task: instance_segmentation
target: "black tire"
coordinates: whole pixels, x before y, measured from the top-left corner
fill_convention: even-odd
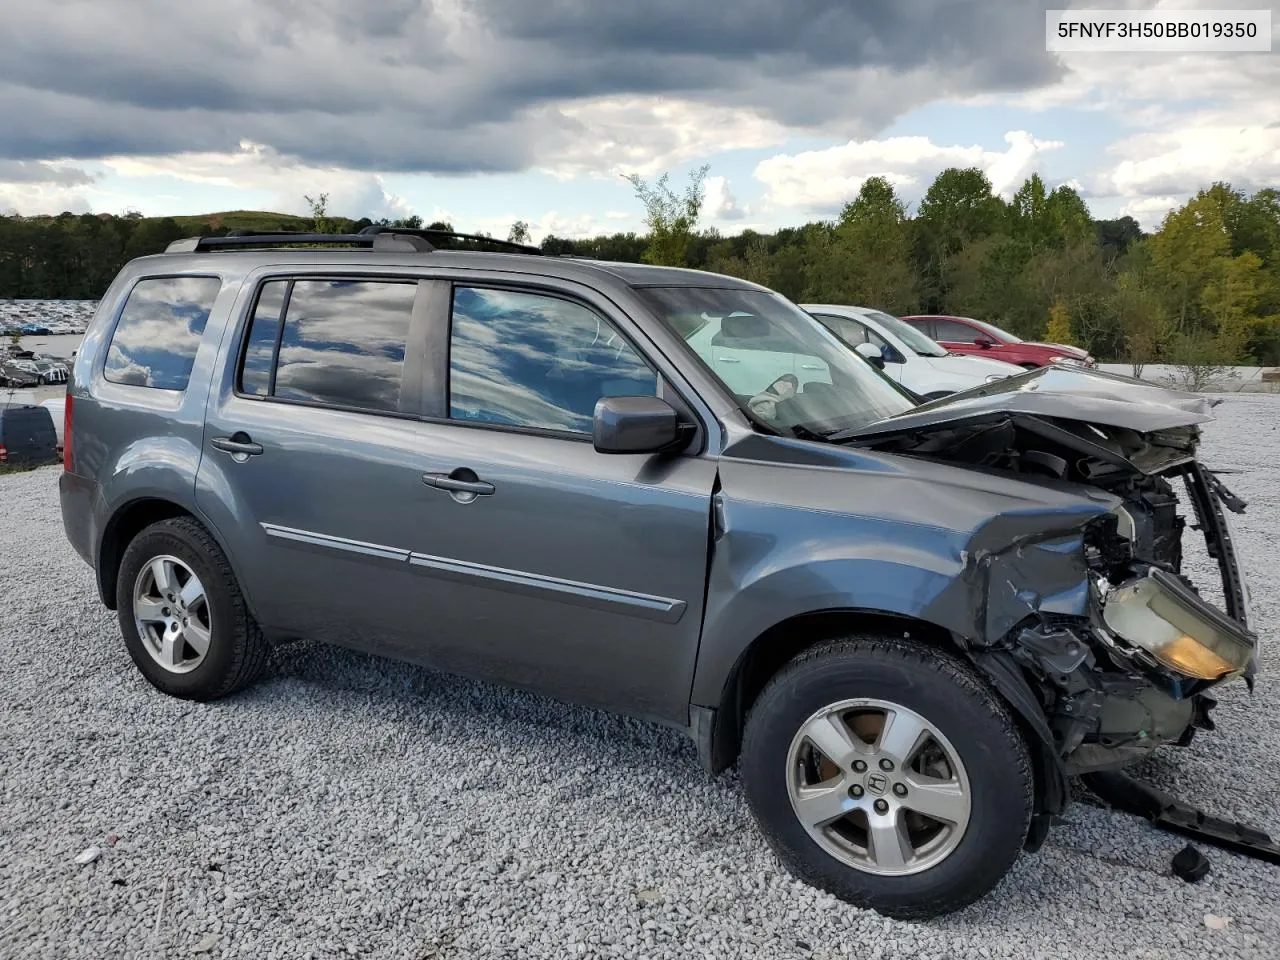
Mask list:
[[[848,902],[898,919],[922,919],[952,912],[984,896],[1003,878],[1022,850],[1033,809],[1034,782],[1030,755],[1010,710],[993,690],[959,659],[923,644],[875,636],[853,636],[821,643],[796,657],[767,683],[748,714],[741,756],[741,773],[748,802],[770,846],[793,875]],[[862,697],[891,702],[919,713],[951,742],[967,772],[970,788],[970,820],[955,850],[935,866],[913,874],[885,877],[845,864],[822,848],[807,832],[793,810],[788,787],[788,753],[792,740],[806,720],[831,703]]]
[[[37,376],[37,386],[43,386],[47,385],[47,379],[42,375]]]
[[[269,658],[269,646],[248,610],[237,581],[224,552],[204,527],[189,516],[157,522],[136,535],[124,552],[116,584],[117,606],[120,626],[129,654],[144,677],[159,690],[176,698],[205,701],[222,698],[249,686],[264,672]],[[212,625],[209,646],[203,662],[187,673],[174,673],[155,661],[145,648],[134,618],[133,587],[141,569],[157,556],[174,556],[193,570],[204,586]]]

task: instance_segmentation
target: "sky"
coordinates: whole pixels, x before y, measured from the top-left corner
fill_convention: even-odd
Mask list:
[[[979,166],[1006,197],[1032,173],[1079,190],[1096,218],[1132,215],[1148,230],[1199,189],[1221,179],[1247,191],[1280,184],[1280,10],[1271,5],[1274,53],[1046,53],[1045,6],[1018,0],[638,0],[221,0],[211,4],[163,0],[0,0],[0,213],[129,212],[160,216],[242,209],[308,213],[307,195],[327,194],[330,214],[448,221],[457,229],[505,236],[514,220],[527,221],[534,239],[643,229],[642,210],[625,175],[669,176],[678,191],[693,168],[710,165],[703,221],[724,233],[781,228],[836,215],[869,176],[887,176],[912,210],[936,173],[949,166]],[[1107,8],[1269,8],[1263,3],[1105,0]]]

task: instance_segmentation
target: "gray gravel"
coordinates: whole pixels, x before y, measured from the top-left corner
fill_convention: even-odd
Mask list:
[[[698,770],[691,745],[674,732],[353,653],[301,644],[282,650],[272,678],[235,699],[204,707],[165,698],[148,687],[127,660],[114,618],[95,599],[88,570],[64,542],[57,505],[55,468],[0,480],[0,957],[379,957],[398,958],[669,957],[1054,958],[1277,957],[1280,953],[1280,868],[1210,849],[1214,872],[1197,886],[1170,877],[1169,861],[1182,842],[1129,818],[1077,803],[1040,854],[1023,858],[992,897],[960,914],[928,924],[900,923],[846,906],[790,879],[766,850],[750,819],[735,775],[710,780]],[[1245,818],[1280,835],[1280,689],[1272,652],[1251,698],[1240,684],[1223,692],[1216,733],[1149,763],[1146,774],[1220,814]],[[1243,472],[1226,479],[1252,505],[1239,522],[1266,644],[1276,647],[1280,573],[1266,540],[1280,531],[1280,397],[1228,398],[1207,431],[1206,458]],[[1234,918],[1222,931],[1206,927],[1205,914]],[[75,858],[92,845],[102,854],[85,866]]]

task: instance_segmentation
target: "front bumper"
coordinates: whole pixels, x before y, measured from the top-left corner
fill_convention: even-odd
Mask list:
[[[1023,631],[1015,656],[1045,680],[1049,704],[1044,712],[1067,773],[1077,774],[1127,765],[1149,755],[1152,749],[1165,744],[1188,746],[1198,729],[1214,729],[1209,713],[1216,703],[1210,694],[1217,684],[1243,675],[1251,690],[1259,656],[1247,583],[1239,561],[1227,513],[1244,507],[1203,465],[1193,462],[1180,468],[1195,518],[1186,518],[1203,532],[1209,556],[1218,564],[1226,609],[1217,608],[1175,575],[1157,570],[1151,581],[1191,619],[1181,619],[1182,630],[1203,640],[1209,634],[1234,649],[1232,668],[1214,679],[1197,678],[1175,669],[1108,627],[1107,594],[1122,591],[1103,582],[1092,592],[1092,614],[1089,618],[1045,624]]]

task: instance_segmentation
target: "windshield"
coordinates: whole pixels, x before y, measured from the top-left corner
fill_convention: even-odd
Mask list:
[[[857,427],[913,409],[915,405],[866,361],[848,349],[820,323],[780,295],[756,290],[689,287],[641,287],[635,291],[649,305],[664,325],[679,336],[751,416],[780,432],[807,439]]]
[[[1024,342],[1019,338],[1001,329],[983,321],[966,318],[967,322],[979,328],[988,333],[988,335],[998,343],[1019,343]]]
[[[894,316],[877,310],[865,310],[865,315],[876,322],[890,334],[898,338],[918,355],[932,357],[944,357],[949,355],[947,350],[918,330]]]

